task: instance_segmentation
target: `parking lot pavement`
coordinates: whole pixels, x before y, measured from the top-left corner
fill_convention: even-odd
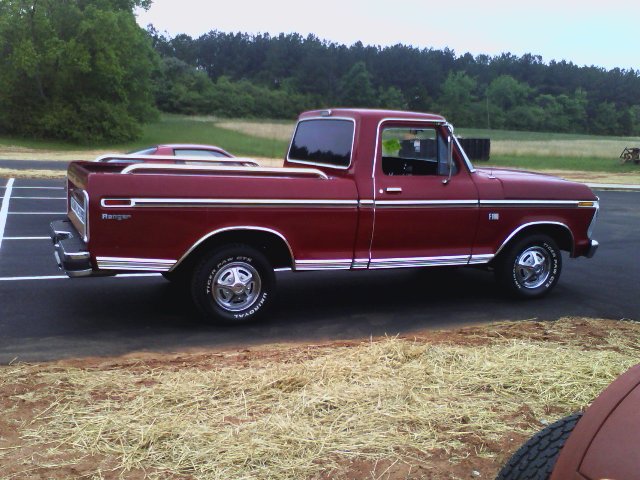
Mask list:
[[[174,351],[186,348],[238,346],[266,343],[359,339],[379,335],[405,334],[426,328],[447,327],[501,320],[537,319],[551,320],[567,316],[640,319],[640,303],[638,296],[640,225],[640,192],[599,192],[602,210],[594,235],[602,244],[594,259],[566,260],[559,285],[551,295],[539,301],[517,301],[506,299],[489,273],[474,269],[414,269],[364,272],[278,273],[278,300],[272,312],[264,322],[232,328],[203,324],[187,298],[159,276],[124,276],[70,280],[57,269],[48,235],[48,222],[66,215],[64,180],[18,179],[0,180],[0,365],[17,359],[25,361],[49,360],[72,356],[115,355],[140,350]]]
[[[63,217],[66,211],[66,198],[64,181],[57,180],[7,179],[1,187],[2,206],[0,210],[0,277],[6,280],[24,277],[41,277],[62,276],[53,258],[48,231],[48,225],[52,220]]]

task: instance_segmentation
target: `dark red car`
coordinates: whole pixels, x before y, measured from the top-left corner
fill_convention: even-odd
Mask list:
[[[157,145],[134,151],[127,153],[133,155],[150,155],[167,156],[190,157],[217,158],[231,158],[234,156],[218,146],[194,144],[164,144],[162,145]]]
[[[558,420],[535,435],[514,454],[498,475],[497,480],[598,480],[602,479],[615,480],[640,480],[640,364],[637,364],[607,387],[584,413],[579,412]]]
[[[123,155],[115,154],[104,155],[97,158],[96,162],[129,164],[146,163],[167,164],[184,165],[220,165],[244,167],[255,167],[260,165],[254,160],[236,157],[218,146],[193,144],[164,144],[133,151]]]

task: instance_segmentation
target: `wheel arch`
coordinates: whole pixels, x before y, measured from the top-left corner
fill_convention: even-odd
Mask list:
[[[570,228],[565,223],[550,221],[538,221],[531,222],[521,225],[512,232],[502,243],[496,252],[495,257],[497,257],[512,243],[528,235],[545,234],[551,237],[557,244],[560,249],[568,252],[573,255],[575,243],[573,234]]]
[[[225,245],[234,244],[243,244],[254,248],[264,254],[274,268],[293,268],[295,261],[292,249],[285,236],[278,231],[263,227],[255,226],[232,226],[215,230],[203,236],[190,247],[174,265],[169,272],[183,271],[192,267],[204,253]]]

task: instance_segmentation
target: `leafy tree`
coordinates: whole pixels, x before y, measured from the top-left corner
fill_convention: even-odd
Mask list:
[[[488,86],[487,93],[490,103],[506,111],[517,106],[524,105],[531,94],[532,90],[528,84],[519,81],[509,75],[501,75],[492,81]]]
[[[189,114],[206,114],[212,112],[212,97],[214,93],[214,85],[206,73],[201,71],[174,57],[167,57],[162,59],[158,74],[154,80],[156,104],[162,111],[174,113]]]
[[[387,47],[367,46],[359,42],[349,46],[294,33],[275,36],[212,31],[198,38],[180,35],[172,39],[164,37],[151,28],[150,33],[157,51],[164,56],[173,56],[207,73],[214,83],[223,76],[234,86],[241,82],[252,87],[268,89],[268,96],[281,91],[303,95],[306,103],[312,98],[312,108],[338,104],[350,105],[383,106],[424,111],[441,111],[458,124],[503,128],[535,129],[601,133],[611,125],[610,108],[599,106],[605,102],[614,105],[618,113],[615,123],[621,133],[638,124],[626,111],[640,105],[640,71],[620,69],[607,70],[594,66],[579,66],[567,61],[545,63],[539,55],[528,53],[521,56],[505,53],[496,56],[463,54],[457,57],[452,50],[421,49],[399,44]],[[464,86],[465,76],[477,83],[471,90],[471,101],[458,89]],[[273,109],[259,107],[255,101],[252,115]]]
[[[136,24],[132,9],[137,6],[149,7],[149,0],[81,0],[69,1],[47,0],[4,0],[0,6],[0,131],[39,137],[58,138],[81,142],[124,141],[134,138],[140,131],[139,123],[155,116],[150,78],[156,62],[156,55],[147,36]]]
[[[376,105],[375,92],[372,82],[371,75],[368,71],[364,62],[356,62],[353,66],[343,77],[341,81],[340,96],[342,102],[345,106],[354,107],[371,107]]]
[[[620,127],[618,121],[618,111],[615,104],[608,102],[602,102],[596,106],[591,116],[591,121],[589,127],[590,131],[595,133],[610,134],[608,135],[620,133]]]
[[[445,81],[442,87],[442,93],[439,101],[440,107],[440,111],[452,122],[462,126],[468,126],[474,123],[473,113],[474,115],[473,105],[476,101],[475,91],[478,83],[464,72],[451,72]]]
[[[407,108],[407,104],[403,94],[397,87],[391,86],[386,89],[380,88],[378,96],[378,106],[383,108],[392,109],[397,109],[401,110]]]

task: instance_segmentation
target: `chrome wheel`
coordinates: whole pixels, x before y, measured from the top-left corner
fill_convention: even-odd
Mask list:
[[[212,283],[211,294],[218,305],[226,310],[235,312],[247,309],[253,304],[260,295],[262,284],[260,276],[256,269],[248,263],[236,261],[223,266],[215,275]]]
[[[549,278],[551,271],[552,260],[547,250],[538,246],[533,246],[523,251],[516,259],[515,266],[515,273],[517,281],[525,288],[534,289],[539,287],[545,283]]]

